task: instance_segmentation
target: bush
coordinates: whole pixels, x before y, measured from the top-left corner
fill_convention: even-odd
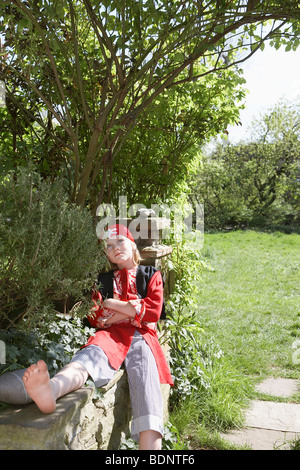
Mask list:
[[[202,167],[198,170],[198,174],[191,183],[191,200],[205,204],[205,229],[222,229],[228,227],[268,227],[276,225],[281,225],[289,227],[299,225],[300,215],[299,209],[300,187],[298,162],[295,149],[288,149],[286,143],[251,143],[236,145],[218,146],[212,155],[203,157]]]
[[[70,204],[62,180],[58,179],[51,183],[44,181],[35,173],[24,169],[17,174],[11,172],[0,184],[0,238],[2,242],[0,249],[0,328],[7,328],[19,324],[24,318],[28,327],[42,325],[46,319],[52,319],[58,311],[66,313],[77,303],[86,312],[84,291],[91,288],[98,272],[105,262],[105,257],[100,251],[90,213],[86,210]]]
[[[67,315],[58,314],[53,320],[47,323],[47,328],[43,331],[38,328],[34,328],[29,331],[23,331],[18,328],[10,328],[8,331],[0,330],[0,340],[5,342],[6,350],[6,363],[0,366],[0,374],[8,371],[26,368],[41,359],[47,363],[48,369],[51,376],[58,372],[62,367],[68,363],[78,349],[86,342],[88,338],[95,330],[91,328],[83,326],[80,318],[75,319]]]
[[[192,395],[194,391],[198,391],[206,389],[210,385],[207,381],[207,359],[206,348],[203,344],[204,332],[197,314],[199,296],[198,291],[200,280],[201,272],[206,265],[201,259],[198,251],[188,240],[184,240],[177,244],[172,254],[172,259],[169,265],[176,273],[176,280],[174,291],[171,295],[167,303],[167,320],[165,325],[165,329],[170,349],[170,364],[171,372],[174,378],[174,387],[171,388],[171,398],[170,403],[172,408]]]

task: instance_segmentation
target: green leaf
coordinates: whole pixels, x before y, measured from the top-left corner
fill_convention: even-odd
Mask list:
[[[218,25],[214,28],[217,33],[223,33],[224,29],[224,25]]]

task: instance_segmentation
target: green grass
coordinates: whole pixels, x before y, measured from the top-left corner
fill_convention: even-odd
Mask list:
[[[266,377],[286,377],[300,379],[300,365],[293,360],[293,343],[300,338],[300,234],[267,233],[252,231],[233,231],[235,232],[205,234],[203,248],[201,252],[204,260],[212,269],[203,271],[198,293],[198,315],[204,330],[205,342],[210,340],[223,351],[222,359],[214,363],[208,372],[211,386],[208,391],[199,393],[193,401],[193,397],[172,413],[172,422],[193,449],[234,449],[235,447],[224,441],[219,437],[218,431],[243,425],[244,411],[251,398],[258,396],[262,399],[270,398],[257,395],[254,389],[254,384]],[[293,396],[293,401],[300,402],[300,394]]]
[[[300,234],[264,233],[252,231],[237,231],[228,233],[206,234],[202,254],[213,270],[204,272],[199,294],[199,315],[204,328],[220,346],[233,365],[245,374],[253,377],[276,376],[295,378],[300,378],[300,368],[293,359],[293,343],[300,338]]]

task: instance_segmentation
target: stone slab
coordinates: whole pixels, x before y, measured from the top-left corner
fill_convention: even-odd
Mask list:
[[[172,246],[162,245],[155,245],[157,246],[152,246],[144,248],[140,251],[140,255],[142,259],[142,260],[153,259],[158,259],[166,256],[172,253]]]
[[[84,404],[94,392],[93,387],[82,387],[82,388],[71,393],[57,400],[56,410],[50,414],[41,413],[35,403],[21,406],[13,406],[5,410],[0,413],[0,425],[5,425],[34,428],[38,430],[49,429],[59,421],[63,420],[66,415],[78,405],[83,406]]]
[[[283,450],[290,450],[290,445],[295,439],[299,439],[300,435],[290,432],[286,432],[263,429],[252,428],[248,428],[244,429],[231,431],[220,436],[235,445],[250,448],[253,450],[274,450],[278,449]]]
[[[257,391],[263,393],[275,396],[280,397],[286,398],[298,392],[299,388],[299,384],[297,380],[292,379],[276,378],[267,378],[255,387]]]
[[[94,391],[93,387],[86,387],[73,392],[58,400],[55,412],[50,414],[44,414],[40,412],[37,406],[33,403],[22,406],[17,406],[11,407],[1,412],[0,417],[0,450],[68,450],[76,439],[76,434],[82,430],[83,426],[83,420],[82,411],[90,402],[90,398]]]
[[[272,430],[276,430],[286,432],[296,432],[300,433],[300,404],[286,403],[281,403],[266,401],[254,400],[246,414],[246,426],[256,428],[260,428]]]
[[[240,430],[232,430],[225,434],[221,434],[221,437],[234,444],[244,446],[248,446],[255,450],[273,450],[277,448],[284,449],[290,449],[290,443],[300,438],[300,404],[288,403],[282,403],[267,401],[253,400],[245,415],[245,428]]]

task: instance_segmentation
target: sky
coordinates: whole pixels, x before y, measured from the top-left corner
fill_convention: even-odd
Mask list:
[[[266,44],[264,51],[258,51],[247,61],[243,63],[241,67],[244,71],[244,77],[247,81],[245,87],[250,91],[246,96],[245,102],[246,108],[240,112],[240,118],[243,126],[230,126],[226,129],[230,132],[228,138],[231,143],[235,143],[241,140],[246,139],[249,132],[248,128],[253,118],[258,118],[261,113],[263,113],[278,102],[281,98],[285,98],[289,101],[294,101],[298,96],[300,99],[300,49],[286,52],[284,47],[277,50]]]

